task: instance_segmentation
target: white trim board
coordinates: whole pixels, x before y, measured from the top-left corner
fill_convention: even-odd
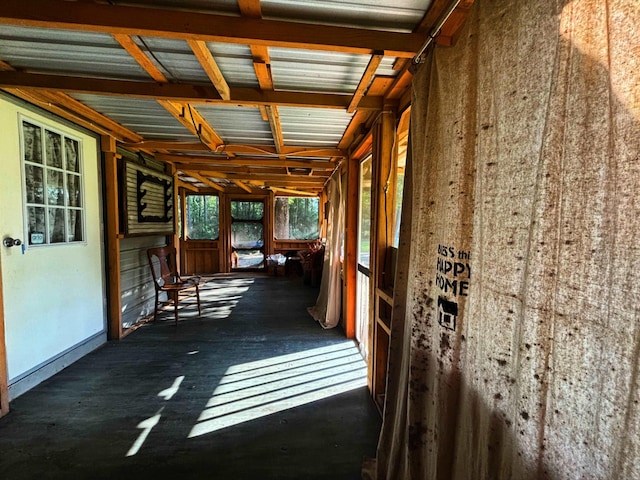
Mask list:
[[[8,388],[9,396],[9,401],[13,400],[61,371],[65,368],[106,343],[107,339],[106,331],[103,331],[66,350],[55,357],[35,367],[14,379],[10,379]]]

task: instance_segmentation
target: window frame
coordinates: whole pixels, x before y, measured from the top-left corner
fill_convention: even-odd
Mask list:
[[[24,244],[26,248],[44,248],[87,244],[86,194],[83,149],[83,142],[80,137],[46,122],[23,114],[18,114],[18,120],[21,174],[21,184]],[[27,175],[27,166],[42,168],[42,203],[28,202]],[[27,151],[25,133],[25,123],[40,129],[40,145],[41,163],[26,159]],[[45,237],[43,243],[31,243],[32,237],[30,231],[30,221],[29,208],[44,208],[44,230]],[[50,204],[47,188],[47,179],[49,170],[57,172],[62,175],[63,205]],[[46,131],[60,136],[61,159],[62,167],[50,166],[47,159],[46,141],[47,136]],[[60,208],[64,213],[64,232],[62,241],[51,242],[53,231],[50,225],[50,213]],[[69,214],[73,211],[81,213],[81,240],[69,240]],[[77,171],[68,169],[67,144],[66,139],[75,142],[77,146]],[[72,205],[68,184],[69,176],[77,177],[79,190],[77,200],[78,205]]]

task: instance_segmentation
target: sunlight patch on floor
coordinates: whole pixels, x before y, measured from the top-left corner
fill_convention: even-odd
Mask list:
[[[355,344],[350,340],[333,345],[229,367],[189,435],[189,439],[235,425],[350,391],[367,385],[367,373],[366,366]]]
[[[155,415],[151,417],[144,420],[137,425],[137,428],[142,429],[138,437],[132,446],[129,450],[126,455],[128,457],[136,455],[146,440],[152,429],[159,423],[161,416],[162,411],[165,407],[161,407]]]

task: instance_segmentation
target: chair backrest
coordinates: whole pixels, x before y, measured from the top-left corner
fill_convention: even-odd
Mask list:
[[[156,288],[161,287],[166,284],[175,283],[178,277],[176,258],[176,251],[175,247],[165,246],[148,249],[147,254],[152,275]]]

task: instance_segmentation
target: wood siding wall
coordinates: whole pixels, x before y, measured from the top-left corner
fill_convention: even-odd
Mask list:
[[[167,244],[164,236],[147,236],[126,238],[120,240],[121,297],[122,313],[122,325],[123,329],[131,327],[147,316],[153,313],[155,293],[146,253],[147,249]]]

